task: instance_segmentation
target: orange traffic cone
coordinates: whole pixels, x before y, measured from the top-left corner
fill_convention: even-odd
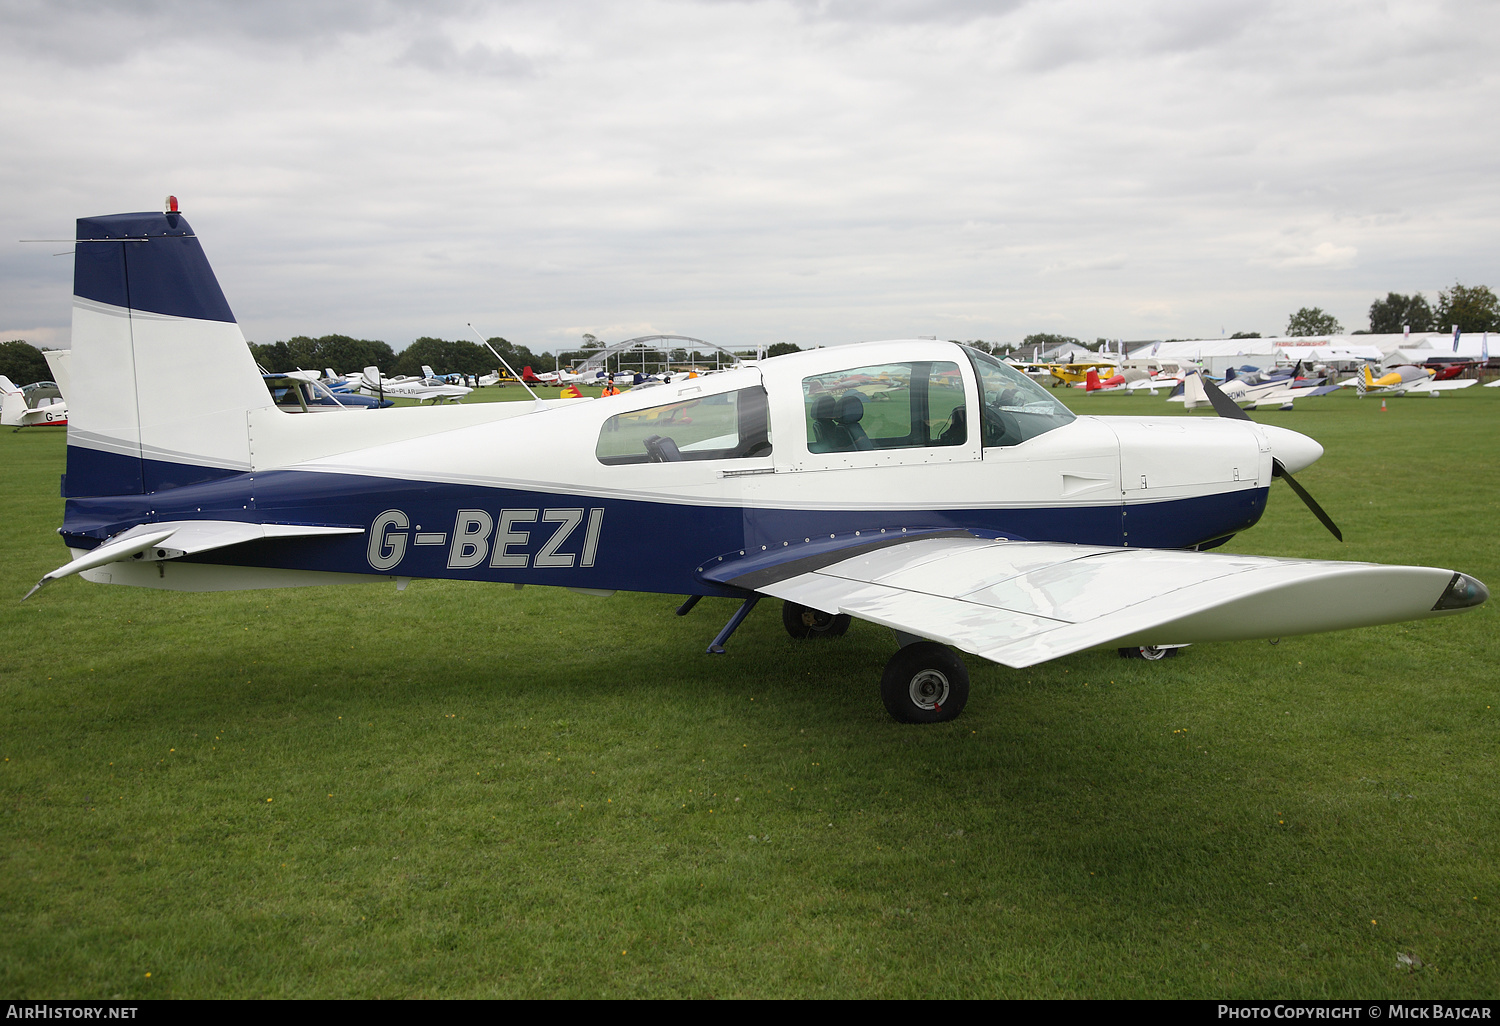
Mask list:
[[[1382,400],[1381,406],[1380,408],[1380,412],[1386,412],[1387,407],[1386,406],[1386,401]]]

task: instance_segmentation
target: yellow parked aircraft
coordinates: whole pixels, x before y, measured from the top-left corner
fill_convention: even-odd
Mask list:
[[[1425,368],[1411,365],[1399,366],[1377,377],[1367,364],[1353,381],[1354,385],[1361,394],[1377,392],[1400,394],[1411,392],[1436,393],[1442,391],[1459,389],[1476,384],[1475,379],[1458,379],[1434,380],[1433,372]]]
[[[1064,364],[1052,363],[1031,365],[1045,370],[1051,374],[1054,380],[1051,387],[1056,387],[1061,384],[1078,385],[1084,384],[1090,370],[1098,371],[1103,376],[1108,376],[1118,371],[1119,367],[1117,362],[1106,360],[1090,362],[1080,362]]]

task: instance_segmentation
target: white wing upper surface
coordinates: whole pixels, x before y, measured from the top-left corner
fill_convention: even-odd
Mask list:
[[[1447,569],[1362,563],[1294,560],[1169,550],[1120,548],[946,537],[915,540],[861,554],[772,583],[756,583],[757,591],[832,613],[844,613],[937,641],[1012,667],[1023,667],[1103,644],[1174,644],[1286,636],[1443,615],[1434,609],[1456,575]]]

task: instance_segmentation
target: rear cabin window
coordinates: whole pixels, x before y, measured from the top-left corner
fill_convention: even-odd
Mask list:
[[[771,451],[765,389],[758,387],[689,399],[662,406],[617,415],[604,422],[596,448],[596,457],[605,465],[732,459],[770,455]]]
[[[803,387],[808,451],[822,453],[882,449],[960,445],[968,440],[963,380],[957,363],[942,361],[919,361],[868,366],[803,378]]]

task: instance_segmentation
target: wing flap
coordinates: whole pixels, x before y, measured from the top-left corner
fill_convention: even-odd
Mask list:
[[[842,613],[979,654],[983,648],[992,646],[997,636],[1024,638],[1067,625],[1061,621],[982,606],[956,598],[906,591],[879,584],[863,584],[813,573],[762,589],[764,593],[832,613]]]

